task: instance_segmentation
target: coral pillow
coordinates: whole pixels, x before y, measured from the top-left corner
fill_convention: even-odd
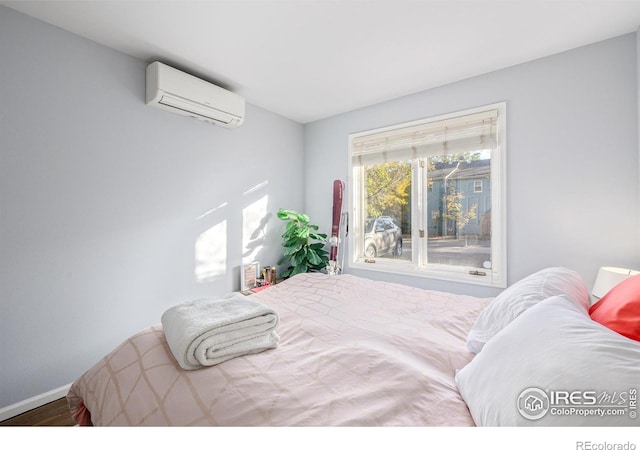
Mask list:
[[[589,312],[590,317],[595,321],[620,334],[636,341],[640,341],[640,275],[635,275],[621,282],[613,288],[597,302],[590,307]]]

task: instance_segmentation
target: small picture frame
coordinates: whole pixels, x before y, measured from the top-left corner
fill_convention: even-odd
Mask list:
[[[243,264],[241,268],[241,291],[247,291],[251,289],[256,287],[258,283],[258,279],[260,271],[260,266],[259,262],[254,262],[247,264]]]

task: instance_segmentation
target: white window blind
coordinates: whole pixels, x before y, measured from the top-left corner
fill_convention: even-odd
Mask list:
[[[497,146],[496,127],[498,112],[497,108],[472,114],[435,121],[419,123],[406,126],[390,128],[370,134],[359,135],[353,138],[352,145],[352,165],[357,166],[378,164],[386,162],[422,158],[438,154],[456,153],[489,149],[493,149]]]

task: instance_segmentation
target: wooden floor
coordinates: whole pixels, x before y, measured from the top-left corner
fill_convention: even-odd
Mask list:
[[[72,426],[76,425],[71,416],[66,398],[62,398],[40,407],[9,419],[0,423],[0,426]]]

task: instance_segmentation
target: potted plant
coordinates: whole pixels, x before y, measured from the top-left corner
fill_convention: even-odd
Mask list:
[[[289,267],[281,273],[281,277],[287,278],[300,273],[313,272],[325,269],[328,264],[329,260],[328,252],[324,249],[327,237],[327,235],[322,233],[317,233],[319,227],[310,223],[310,219],[306,214],[302,214],[292,210],[280,209],[277,214],[278,218],[287,222],[285,231],[282,235],[284,251],[283,256],[278,262],[278,264],[288,263]]]

